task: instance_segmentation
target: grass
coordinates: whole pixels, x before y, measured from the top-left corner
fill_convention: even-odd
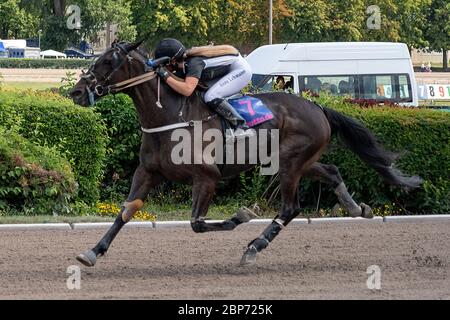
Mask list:
[[[115,213],[110,216],[101,216],[94,213],[92,215],[80,216],[54,216],[50,215],[34,216],[10,215],[7,212],[0,215],[0,224],[20,224],[43,223],[71,223],[94,222],[112,222],[117,214]],[[146,211],[157,216],[156,221],[173,221],[180,220],[189,221],[191,218],[191,207],[187,205],[178,205],[150,206],[146,205],[141,211]],[[224,206],[212,205],[209,210],[207,217],[207,219],[214,220],[224,220],[229,218],[238,210],[238,206]],[[275,211],[266,211],[261,216],[261,218],[272,218],[276,215]],[[141,221],[143,220],[133,219],[133,221]]]
[[[59,216],[44,215],[40,216],[0,216],[0,224],[24,224],[47,223],[70,223],[93,222],[109,222],[115,221],[113,217],[84,216],[83,217],[77,216]]]
[[[419,101],[419,105],[422,106],[428,107],[433,106],[433,107],[440,106],[450,106],[450,100],[435,100],[429,101],[431,100],[424,101],[420,100],[422,101]]]
[[[42,90],[52,88],[57,88],[61,86],[61,84],[60,83],[56,83],[36,82],[3,82],[2,85],[5,89],[23,89]]]

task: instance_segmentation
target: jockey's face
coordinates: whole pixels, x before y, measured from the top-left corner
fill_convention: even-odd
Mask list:
[[[180,62],[180,60],[173,59],[171,62],[171,65],[174,69],[179,70],[183,70],[184,68],[184,66],[185,62],[183,58]]]

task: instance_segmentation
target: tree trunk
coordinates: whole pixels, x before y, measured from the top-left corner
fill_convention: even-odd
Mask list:
[[[54,13],[56,16],[63,17],[65,13],[65,0],[53,0]]]
[[[443,71],[449,71],[448,68],[448,53],[447,48],[444,48],[443,51]]]
[[[110,48],[111,46],[111,27],[110,22],[107,22],[106,27],[106,49]]]

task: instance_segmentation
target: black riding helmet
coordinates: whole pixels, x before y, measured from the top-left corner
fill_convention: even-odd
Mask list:
[[[171,60],[175,59],[176,60],[181,60],[186,50],[186,49],[182,43],[175,39],[171,38],[167,38],[162,40],[158,43],[158,44],[155,51],[155,59],[161,58],[162,57],[166,57],[166,56],[171,58]]]

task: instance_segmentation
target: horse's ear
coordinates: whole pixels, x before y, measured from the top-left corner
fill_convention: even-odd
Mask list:
[[[113,54],[112,59],[112,67],[115,69],[119,67],[120,65],[120,59],[119,55],[117,51],[116,50]]]
[[[143,40],[140,41],[132,43],[126,45],[125,48],[127,52],[130,52],[138,48],[143,42]]]

